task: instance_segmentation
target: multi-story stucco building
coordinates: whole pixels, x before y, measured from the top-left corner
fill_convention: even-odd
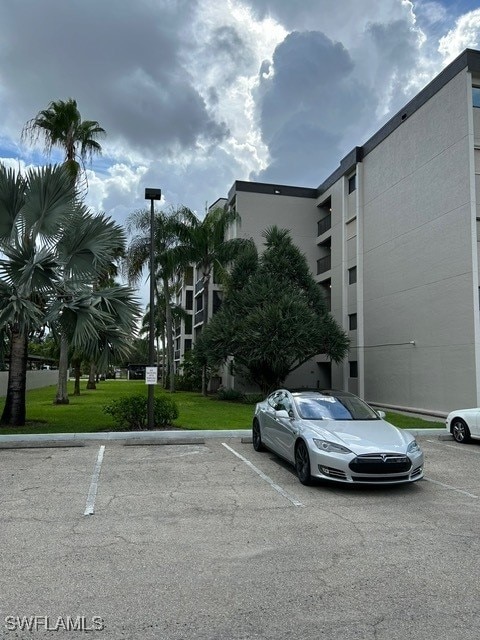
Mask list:
[[[342,160],[338,169],[314,189],[236,181],[228,195],[228,206],[235,207],[242,219],[231,235],[253,237],[260,248],[263,229],[274,224],[289,229],[296,244],[301,248],[329,302],[331,312],[348,333],[352,342],[347,360],[339,366],[331,364],[322,356],[302,367],[288,383],[297,386],[333,386],[357,392],[371,402],[387,406],[446,412],[456,407],[480,405],[479,233],[480,209],[480,51],[466,50],[362,146],[356,147]],[[234,381],[226,378],[223,384],[230,386]]]

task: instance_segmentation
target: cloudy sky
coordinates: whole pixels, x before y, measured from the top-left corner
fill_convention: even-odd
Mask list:
[[[0,161],[20,168],[46,162],[42,147],[35,148],[20,141],[22,126],[53,100],[75,98],[84,119],[98,120],[107,132],[102,156],[90,165],[88,203],[96,210],[106,212],[122,223],[130,212],[144,206],[144,187],[161,187],[165,206],[185,204],[202,216],[206,205],[225,195],[236,179],[316,187],[338,166],[340,160],[356,145],[360,145],[465,47],[480,48],[480,4],[471,0],[418,0],[185,0],[0,0]],[[52,161],[61,161],[63,156],[53,154]]]

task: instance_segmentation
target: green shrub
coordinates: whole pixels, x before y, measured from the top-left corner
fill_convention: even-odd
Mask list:
[[[109,405],[104,406],[103,411],[113,417],[116,427],[127,430],[144,430],[148,428],[148,403],[146,395],[134,395],[121,398],[113,401]],[[154,428],[163,428],[171,424],[173,420],[178,417],[178,408],[174,400],[168,397],[156,397],[154,400]]]
[[[225,401],[236,402],[242,402],[244,398],[244,394],[239,391],[234,389],[219,389],[217,392],[217,399]]]
[[[265,395],[261,393],[250,393],[244,395],[243,400],[244,404],[254,405],[261,402],[265,399]]]

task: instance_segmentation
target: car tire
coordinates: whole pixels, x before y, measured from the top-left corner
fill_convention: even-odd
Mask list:
[[[252,433],[252,437],[253,447],[255,451],[260,452],[265,450],[261,437],[260,425],[257,419],[253,420]]]
[[[298,479],[304,485],[310,485],[312,481],[310,463],[308,449],[304,441],[300,440],[297,445],[295,449],[295,467]]]
[[[461,418],[454,418],[451,423],[451,432],[456,442],[461,443],[466,443],[470,442],[471,438],[470,431],[465,421]]]

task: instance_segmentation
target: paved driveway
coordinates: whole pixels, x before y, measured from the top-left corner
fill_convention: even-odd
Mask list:
[[[413,639],[478,640],[479,590],[480,445],[460,445],[432,437],[420,438],[427,459],[426,480],[404,487],[301,486],[290,468],[270,453],[254,453],[252,446],[237,439],[208,439],[205,444],[125,446],[119,443],[93,444],[84,447],[0,450],[1,516],[0,638],[86,637],[82,626],[91,630],[88,636],[104,639],[209,640],[286,639],[319,640],[396,640]],[[21,626],[30,626],[33,631],[20,631]]]

